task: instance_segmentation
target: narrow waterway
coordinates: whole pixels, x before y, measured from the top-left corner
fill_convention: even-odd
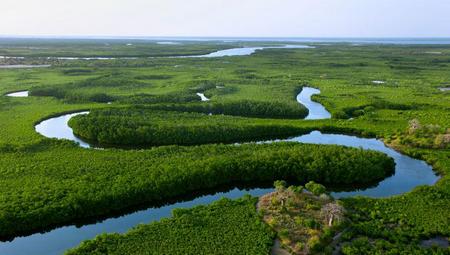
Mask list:
[[[10,242],[0,242],[0,254],[16,255],[41,254],[51,255],[61,254],[66,250],[78,245],[81,241],[94,238],[97,234],[106,233],[123,233],[141,223],[147,223],[171,216],[171,210],[175,208],[187,208],[203,204],[208,204],[222,197],[237,198],[247,194],[258,196],[271,192],[271,188],[256,187],[251,189],[241,189],[235,188],[225,192],[219,192],[206,195],[156,208],[150,208],[138,211],[116,218],[110,218],[94,224],[89,224],[78,227],[73,225],[57,228],[46,233],[37,233],[29,236],[16,238]],[[364,195],[374,197],[385,197],[404,193],[419,185],[433,185],[438,179],[431,167],[423,161],[411,158],[385,146],[383,142],[379,140],[339,134],[324,134],[318,131],[314,131],[308,134],[286,139],[266,142],[288,141],[304,143],[325,144],[334,144],[373,150],[385,153],[395,160],[395,174],[380,182],[374,187],[364,189],[347,187],[352,191],[338,192],[333,192],[332,195],[338,198],[359,195]],[[75,115],[89,113],[85,111],[65,115],[43,121],[36,126],[36,131],[47,137],[67,139],[77,142],[83,147],[90,148],[89,144],[74,136],[71,129],[67,124],[68,120]],[[319,104],[311,101],[311,95],[320,93],[318,89],[304,88],[301,93],[297,96],[297,100],[305,105],[310,111],[310,119],[330,118],[329,112]]]
[[[293,44],[291,45],[270,46],[252,47],[245,47],[233,48],[224,50],[220,50],[206,54],[198,55],[174,56],[165,56],[168,58],[211,58],[215,57],[238,56],[245,56],[250,55],[254,53],[258,50],[269,49],[280,49],[295,48],[302,49],[313,48],[315,47],[304,45],[299,45]],[[134,59],[139,59],[136,57],[63,57],[50,56],[44,58],[49,60],[53,59],[60,60],[102,60],[125,59],[131,60]],[[35,67],[47,67],[51,65],[16,65],[16,68]],[[21,59],[25,59],[25,57],[7,56],[0,56],[0,58]],[[148,57],[151,58],[165,58],[163,57]],[[8,67],[13,69],[13,64]],[[7,67],[5,64],[5,68]]]
[[[35,130],[42,135],[49,138],[54,138],[70,140],[78,143],[81,147],[86,148],[90,148],[91,146],[89,143],[85,142],[73,134],[73,130],[69,127],[68,123],[71,118],[78,115],[88,114],[88,111],[82,111],[84,112],[79,112],[67,114],[52,118],[46,120],[41,122],[35,126]]]
[[[201,101],[209,101],[210,99],[205,96],[204,93],[195,93],[200,97]]]
[[[19,92],[15,92],[6,94],[6,96],[13,97],[27,97],[29,96],[29,92],[27,91],[17,91]]]
[[[317,120],[318,119],[327,119],[331,118],[331,115],[322,104],[313,101],[312,98],[313,95],[320,94],[320,90],[310,87],[304,87],[297,97],[297,101],[301,104],[302,104],[307,108],[309,112],[305,119]]]

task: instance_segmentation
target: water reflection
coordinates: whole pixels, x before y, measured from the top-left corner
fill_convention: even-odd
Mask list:
[[[35,126],[35,131],[46,137],[51,138],[65,139],[73,141],[77,143],[84,148],[89,148],[91,147],[89,143],[85,142],[74,135],[72,128],[69,127],[68,123],[71,118],[75,116],[90,113],[87,111],[83,111],[85,112],[80,112],[68,114],[48,119],[41,122]]]
[[[310,87],[303,87],[302,91],[298,94],[297,99],[297,101],[305,106],[309,111],[308,115],[304,118],[307,119],[327,119],[331,118],[331,115],[322,104],[312,101],[311,97],[316,94],[320,94],[320,90]]]
[[[19,92],[15,92],[6,94],[6,96],[13,97],[28,97],[29,95],[29,91],[17,91]]]
[[[0,254],[18,255],[27,254],[61,254],[66,250],[77,245],[84,240],[90,239],[101,233],[125,232],[140,223],[146,223],[170,216],[173,208],[186,208],[204,204],[208,204],[222,197],[237,198],[247,194],[259,197],[273,189],[260,186],[256,188],[242,189],[235,188],[225,192],[220,192],[213,194],[200,196],[186,201],[174,203],[157,208],[149,208],[116,218],[110,218],[98,223],[84,225],[80,227],[72,226],[61,227],[46,233],[39,233],[24,237],[15,238],[12,242],[0,242]],[[308,134],[286,139],[268,142],[289,141],[294,142],[320,144],[334,144],[373,150],[385,153],[394,159],[396,165],[394,175],[369,188],[354,187],[353,191],[332,192],[333,196],[340,198],[358,195],[363,195],[373,197],[384,197],[404,193],[419,185],[432,185],[439,179],[432,170],[431,166],[427,165],[424,161],[413,159],[385,146],[382,141],[375,139],[361,138],[353,136],[337,134],[324,134],[318,131],[314,131]],[[81,114],[85,114],[89,112],[79,112],[45,120],[36,126],[36,131],[45,136],[71,140],[77,142],[83,147],[89,148],[91,146],[87,143],[74,136],[72,130],[67,124],[71,117]],[[309,119],[321,119],[330,117],[329,112],[321,105],[310,100],[311,95],[319,93],[317,89],[306,87],[297,97],[298,101],[304,104],[310,111]]]

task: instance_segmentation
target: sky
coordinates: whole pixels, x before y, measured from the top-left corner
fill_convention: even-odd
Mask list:
[[[0,0],[0,35],[69,36],[183,36],[224,37],[450,37],[450,0]]]

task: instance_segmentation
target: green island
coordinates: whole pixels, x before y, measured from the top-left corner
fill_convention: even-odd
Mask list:
[[[120,231],[97,232],[98,236],[83,237],[58,252],[69,254],[270,254],[277,244],[279,249],[290,254],[450,254],[450,91],[439,88],[450,87],[450,45],[365,44],[335,43],[328,44],[310,43],[308,48],[267,48],[245,56],[205,57],[184,57],[240,47],[278,46],[287,44],[278,42],[185,42],[174,45],[163,45],[150,41],[94,40],[0,40],[0,59],[0,66],[43,65],[47,67],[0,68],[0,238],[0,248],[14,246],[16,241],[39,232],[63,231],[64,226],[78,226],[135,212],[138,208],[157,207],[189,198],[244,186],[257,189],[277,181],[275,187],[259,197],[247,195],[240,198],[224,198],[192,207],[173,210],[172,214]],[[395,175],[396,159],[382,152],[339,145],[289,141],[289,138],[308,134],[313,131],[330,134],[377,139],[404,156],[416,159],[419,166],[430,165],[440,179],[393,195],[367,196],[346,195],[333,197],[333,193],[370,189]],[[91,144],[91,148],[83,148],[73,141],[47,137],[37,132],[36,125],[65,114],[86,111],[90,114],[78,115],[65,122],[77,137]],[[295,99],[308,86],[321,90],[311,98],[331,113],[331,119],[305,119],[311,111]],[[13,97],[6,94],[28,90],[28,97]],[[47,233],[43,233],[40,241],[45,242]],[[210,100],[202,101],[198,93]],[[22,45],[35,45],[35,50]]]

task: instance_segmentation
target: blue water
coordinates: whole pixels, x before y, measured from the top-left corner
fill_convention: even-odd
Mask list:
[[[260,196],[272,191],[272,189],[253,189],[249,191],[236,188],[227,192],[221,192],[209,195],[198,197],[190,201],[176,203],[158,208],[152,208],[135,212],[121,217],[107,219],[100,223],[85,225],[81,227],[71,226],[61,227],[46,233],[37,233],[29,236],[16,238],[11,242],[0,242],[0,254],[5,255],[28,255],[32,254],[55,255],[61,254],[68,249],[77,246],[84,240],[91,239],[102,233],[113,233],[111,232],[123,233],[135,226],[142,223],[147,223],[171,216],[171,211],[176,208],[190,208],[199,205],[205,205],[224,197],[234,199],[239,198],[246,194],[251,194],[255,196]]]
[[[140,223],[149,223],[171,215],[171,210],[175,208],[186,208],[204,204],[208,204],[222,197],[237,198],[247,194],[255,196],[260,196],[273,190],[271,189],[259,188],[244,190],[235,188],[227,192],[221,192],[205,196],[198,197],[189,201],[176,203],[158,208],[151,208],[139,211],[117,218],[111,218],[98,223],[85,225],[79,228],[73,225],[59,228],[46,233],[39,233],[24,237],[15,238],[12,242],[0,242],[0,254],[18,255],[37,254],[60,254],[70,248],[78,245],[81,241],[91,239],[102,233],[123,233]],[[346,135],[325,134],[315,131],[308,134],[283,140],[303,143],[326,144],[335,144],[374,150],[384,152],[395,160],[395,174],[380,182],[377,186],[363,190],[356,190],[349,192],[333,192],[332,195],[337,198],[359,195],[374,197],[385,197],[407,192],[419,185],[433,185],[438,179],[431,167],[423,161],[414,159],[401,154],[385,146],[380,140],[355,137]]]
[[[320,119],[327,119],[331,118],[331,114],[327,111],[325,107],[319,103],[315,102],[311,99],[312,95],[320,94],[320,90],[319,90],[315,88],[307,87],[303,87],[302,91],[297,96],[297,101],[308,109],[308,115],[304,118],[307,119],[315,120]]]
[[[84,112],[79,112],[67,114],[56,117],[50,118],[39,123],[35,127],[35,131],[46,137],[51,138],[65,139],[73,141],[79,144],[81,147],[86,148],[97,147],[88,143],[77,137],[73,134],[73,130],[68,126],[68,122],[71,118],[75,116],[90,113],[87,111],[82,111]],[[326,110],[324,106],[316,102],[312,101],[311,96],[320,93],[320,90],[310,87],[303,87],[302,91],[297,95],[297,101],[302,104],[308,109],[309,113],[305,119],[326,119],[331,118],[331,114]],[[196,93],[201,99],[203,101],[210,101],[203,93]]]
[[[10,242],[0,242],[0,254],[15,255],[42,254],[50,255],[62,254],[65,250],[77,246],[81,241],[91,239],[102,233],[122,233],[139,224],[152,222],[171,215],[171,210],[175,208],[187,208],[203,204],[208,204],[222,197],[237,198],[247,194],[255,196],[260,196],[273,190],[269,188],[257,188],[246,190],[235,188],[227,192],[220,192],[195,198],[189,201],[175,203],[157,208],[150,208],[132,213],[116,218],[110,218],[98,223],[85,225],[80,227],[72,226],[60,227],[46,233],[37,233],[29,236],[16,238]],[[308,134],[286,139],[267,142],[289,141],[294,142],[320,144],[334,144],[373,150],[382,152],[393,158],[395,162],[395,173],[375,186],[367,189],[356,189],[350,192],[332,192],[333,196],[338,198],[359,195],[374,197],[385,197],[404,193],[420,185],[433,185],[439,178],[433,171],[431,167],[423,161],[411,158],[385,146],[383,142],[379,140],[338,134],[323,134],[318,131],[314,131]],[[86,114],[87,112],[64,115],[44,121],[36,126],[36,131],[46,136],[73,140],[80,143],[81,147],[90,147],[88,144],[75,137],[67,125],[67,121],[73,116],[80,114]],[[329,118],[330,114],[325,108],[306,102],[305,106],[309,109],[314,118]],[[311,95],[321,92],[312,88],[305,88],[297,97],[301,102],[310,100]]]
[[[35,126],[35,130],[42,135],[49,138],[54,138],[70,140],[78,143],[81,147],[85,148],[89,148],[91,147],[89,143],[85,142],[74,135],[72,129],[68,125],[69,120],[73,117],[79,115],[87,114],[90,112],[84,111],[82,112],[72,113],[48,119],[41,122]]]
[[[236,56],[245,56],[250,55],[254,53],[259,50],[268,49],[303,49],[312,48],[314,47],[303,45],[284,45],[282,46],[278,46],[256,47],[249,47],[235,48],[217,51],[205,55],[193,56],[185,56],[188,57],[206,57],[211,58],[215,57]]]
[[[336,192],[331,194],[337,198],[360,195],[372,197],[384,197],[401,194],[407,192],[420,185],[432,185],[438,180],[438,176],[433,172],[432,167],[423,161],[412,158],[402,154],[388,147],[380,140],[368,138],[362,138],[353,136],[338,134],[324,134],[318,131],[314,131],[309,134],[300,136],[284,140],[287,141],[317,144],[332,144],[377,151],[382,152],[394,159],[395,163],[395,171],[394,175],[387,178],[382,181],[375,187],[362,190],[356,190],[349,192]]]
[[[131,37],[93,37],[82,39],[99,40],[130,40],[130,42],[145,40],[159,44],[170,45],[177,45],[184,41],[227,43],[246,42],[265,42],[288,43],[309,43],[314,44],[318,43],[322,44],[345,43],[354,45],[375,44],[417,45],[450,45],[450,38],[288,38],[263,38],[256,38],[218,37]],[[267,46],[262,47],[252,46],[222,50],[203,55],[181,56],[174,56],[170,58],[206,57],[242,56],[250,55],[259,50],[271,48],[313,48],[313,46],[299,45],[291,45]],[[132,60],[138,58],[134,57],[50,57],[47,59],[74,60],[101,60],[124,59]],[[13,58],[22,59],[25,57],[9,56],[0,56],[0,58]],[[39,40],[39,38],[34,38],[34,40]],[[52,38],[56,40],[61,38]],[[5,38],[6,40],[10,38]]]
[[[200,55],[178,56],[156,57],[148,57],[151,58],[212,58],[216,57],[237,56],[247,56],[252,54],[259,50],[268,49],[293,49],[295,48],[300,49],[315,48],[311,46],[301,45],[281,45],[279,46],[272,46],[250,47],[244,47],[234,48],[212,52],[208,54]],[[137,57],[45,57],[48,59],[71,60],[102,60],[125,59],[130,60],[137,59]],[[9,56],[4,58],[12,58],[23,59],[24,57]],[[165,42],[165,44],[176,45],[178,42]],[[0,56],[1,57],[5,56]]]

